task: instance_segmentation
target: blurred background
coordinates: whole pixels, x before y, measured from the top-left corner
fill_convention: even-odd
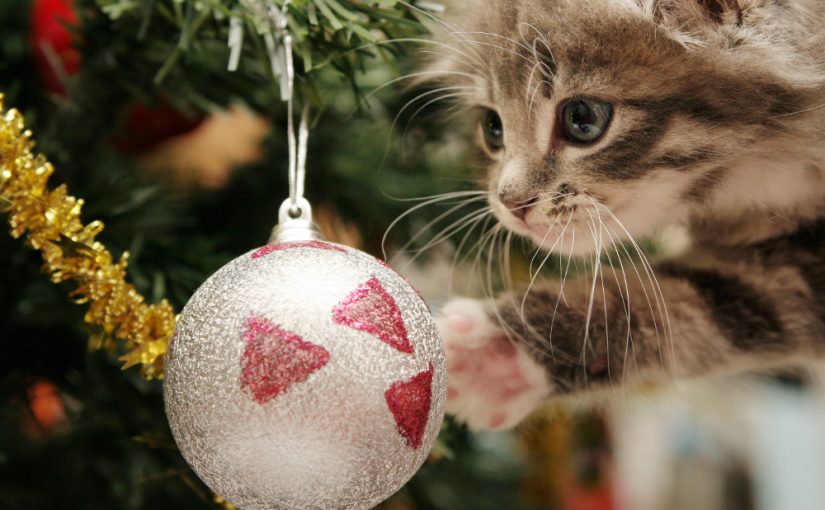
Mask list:
[[[53,183],[67,183],[72,194],[86,200],[84,220],[101,219],[107,227],[100,239],[116,254],[131,252],[129,278],[152,303],[166,296],[178,310],[206,276],[239,254],[265,243],[286,189],[285,107],[278,98],[260,38],[247,37],[238,72],[227,72],[229,21],[221,9],[237,7],[230,0],[1,0],[0,5],[0,87],[6,106],[22,110],[41,150],[57,167]],[[431,458],[413,480],[380,508],[396,510],[566,509],[570,510],[825,510],[825,386],[821,370],[799,370],[630,391],[604,399],[560,403],[540,412],[513,432],[473,433],[448,420]],[[86,348],[91,331],[83,322],[84,309],[66,299],[71,287],[53,286],[42,272],[39,254],[2,232],[0,248],[0,509],[204,509],[221,507],[178,454],[164,418],[160,383],[142,380],[136,370],[122,371],[113,354]],[[420,198],[474,189],[482,177],[468,144],[468,124],[444,100],[389,82],[414,70],[422,48],[411,44],[389,46],[364,58],[344,57],[300,80],[299,86],[320,110],[310,134],[308,193],[327,238],[381,255],[383,246],[436,309],[452,294],[477,295],[507,279],[485,271],[498,264],[504,244],[487,235],[492,224],[467,221],[479,205],[450,199],[429,203]],[[426,18],[411,10],[397,24],[396,39],[421,36]],[[342,54],[356,28],[329,31],[329,52]],[[530,249],[513,243],[511,272],[524,275]],[[417,205],[421,207],[386,231],[392,221]]]

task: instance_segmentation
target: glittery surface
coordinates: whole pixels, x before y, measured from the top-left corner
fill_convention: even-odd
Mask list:
[[[399,309],[395,301],[377,278],[373,277],[360,286],[333,308],[333,320],[338,324],[369,333],[399,351],[404,353],[413,354],[413,347],[410,343],[405,325]]]
[[[263,257],[271,253],[287,249],[298,248],[312,248],[337,251],[346,252],[347,250],[339,246],[325,242],[312,240],[310,241],[303,241],[284,243],[270,244],[262,247],[252,252],[251,257],[255,259]]]
[[[431,365],[427,370],[420,373],[409,380],[396,382],[384,393],[387,404],[395,419],[398,431],[406,439],[408,446],[415,449],[420,448],[429,417],[432,397],[432,387],[433,369]]]
[[[267,402],[284,392],[294,384],[306,381],[312,373],[323,367],[329,361],[329,353],[324,347],[307,342],[296,335],[284,330],[263,317],[250,316],[247,320],[247,327],[244,336],[246,346],[241,357],[241,386],[249,391],[255,400],[262,404]]]
[[[441,425],[446,393],[446,367],[442,347],[426,305],[403,279],[368,255],[349,249],[343,251],[294,246],[254,259],[249,252],[221,268],[196,292],[179,317],[173,349],[168,353],[164,386],[166,410],[174,436],[184,457],[211,488],[243,510],[365,510],[371,508],[400,488],[424,462]],[[330,353],[325,365],[262,404],[242,384],[244,364],[242,360],[249,344],[249,316],[259,318]],[[374,277],[396,304],[415,356],[397,350],[370,333],[335,322],[332,309]],[[432,367],[432,397],[426,419],[418,421],[422,430],[419,449],[410,445],[417,432],[404,412],[391,411],[388,391],[397,403],[415,401],[415,391],[399,390],[398,384],[414,380]],[[286,336],[263,332],[258,342],[281,342]],[[279,352],[271,347],[263,359]],[[415,404],[402,404],[398,408],[414,409]]]

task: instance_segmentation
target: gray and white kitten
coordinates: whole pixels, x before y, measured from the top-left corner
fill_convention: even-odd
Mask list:
[[[495,302],[457,298],[446,305],[438,323],[447,345],[450,373],[448,411],[474,428],[511,428],[545,399],[641,383],[767,367],[825,356],[825,0],[453,0],[445,25],[449,33],[438,45],[445,50],[430,70],[445,86],[457,87],[469,107],[479,112],[478,135],[488,162],[489,202],[500,224],[551,252],[611,259],[614,267],[627,244],[674,223],[690,226],[692,247],[681,259],[653,266],[640,263],[611,269],[609,262],[595,264],[600,273],[564,283],[544,281],[500,295]]]

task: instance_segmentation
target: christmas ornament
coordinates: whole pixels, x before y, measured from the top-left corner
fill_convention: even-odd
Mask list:
[[[443,349],[428,308],[416,291],[386,264],[357,250],[322,240],[311,220],[311,206],[303,197],[309,110],[304,108],[296,142],[292,111],[293,74],[291,40],[286,30],[286,4],[282,10],[273,9],[277,39],[269,45],[274,74],[281,77],[281,95],[287,100],[288,122],[290,197],[282,204],[270,244],[237,258],[213,274],[196,292],[181,313],[166,360],[164,395],[169,424],[182,455],[209,487],[243,510],[370,509],[399,489],[423,463],[436,438],[443,417],[446,391],[446,367]]]
[[[181,313],[166,362],[165,399],[170,425],[183,456],[214,491],[243,509],[369,509],[399,489],[423,463],[437,435],[443,416],[446,372],[440,341],[425,303],[401,276],[369,255],[337,244],[309,240],[274,243],[241,256],[220,269],[197,291]]]

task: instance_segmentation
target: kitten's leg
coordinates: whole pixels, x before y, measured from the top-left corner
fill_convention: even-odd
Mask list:
[[[719,264],[701,269],[674,266],[657,271],[658,285],[640,278],[638,282],[603,287],[590,285],[586,282],[568,283],[560,300],[558,290],[549,283],[532,290],[526,295],[505,295],[499,298],[495,312],[478,301],[461,300],[447,305],[438,323],[447,344],[451,387],[447,409],[476,428],[509,426],[525,415],[545,397],[582,392],[594,389],[620,388],[629,384],[736,371],[814,355],[825,330],[815,311],[817,306],[803,277],[793,268]],[[492,354],[509,348],[516,352],[502,358]],[[491,419],[496,412],[505,414],[505,421]],[[520,379],[526,383],[504,392]],[[663,301],[655,296],[660,289]]]

